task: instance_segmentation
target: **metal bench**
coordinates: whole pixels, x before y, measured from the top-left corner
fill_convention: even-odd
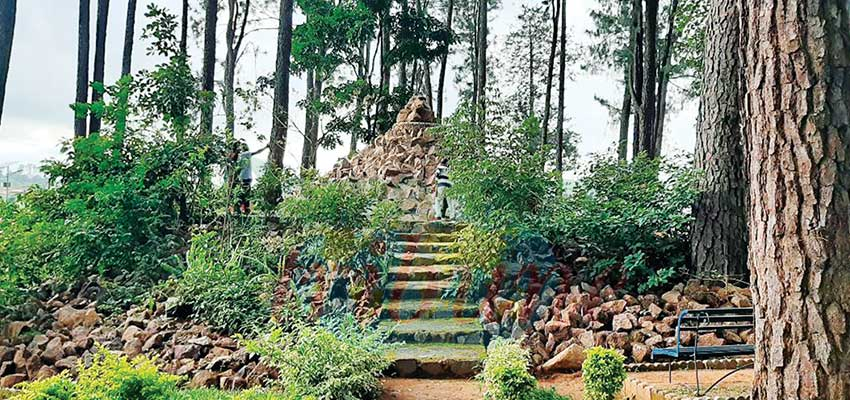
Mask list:
[[[700,392],[698,360],[723,357],[747,355],[754,355],[754,346],[746,344],[740,345],[699,346],[699,335],[703,333],[716,332],[729,329],[750,329],[754,327],[754,317],[752,308],[717,308],[719,309],[685,310],[679,314],[676,330],[676,347],[652,349],[652,359],[659,358],[668,358],[678,360],[693,360],[696,379],[696,395],[701,396],[705,395],[724,379],[742,369],[747,368],[750,364],[739,366],[716,381],[704,392]],[[685,331],[692,331],[696,333],[693,346],[683,346],[681,333]],[[668,381],[672,382],[672,362],[668,367]]]

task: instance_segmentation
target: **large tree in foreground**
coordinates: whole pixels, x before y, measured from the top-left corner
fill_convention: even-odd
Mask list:
[[[850,317],[850,175],[850,12],[845,1],[801,0],[744,0],[742,14],[745,79],[744,122],[747,139],[750,186],[750,264],[756,311],[756,339],[754,399],[850,399],[850,336],[847,331]]]
[[[744,164],[744,138],[741,131],[740,96],[741,64],[739,60],[740,37],[738,4],[736,0],[711,0],[709,9],[702,88],[695,154],[695,166],[704,173],[700,184],[701,193],[693,209],[694,222],[691,234],[692,265],[695,273],[703,275],[716,275],[748,280],[747,260],[746,171]]]
[[[104,83],[106,42],[107,26],[109,6],[109,0],[98,0],[95,42],[95,52],[92,78],[94,82]],[[89,134],[100,131],[101,125],[101,118],[93,112],[90,117],[89,128]],[[102,100],[102,92],[93,87],[91,93],[91,102],[94,103]]]
[[[290,78],[293,23],[293,0],[280,0],[278,36],[277,41],[277,50],[272,117],[273,117],[271,134],[269,140],[269,148],[268,165],[275,167],[283,167],[283,162],[288,133],[289,92]]]
[[[0,0],[0,122],[2,121],[2,117],[5,95],[5,91],[10,62],[16,16],[16,4],[17,0]]]
[[[208,135],[212,135],[213,121],[214,101],[211,100],[214,96],[214,84],[216,53],[216,30],[218,6],[218,0],[206,0],[205,5],[205,15],[202,68],[202,78],[201,80],[202,90],[210,97],[204,105],[202,109],[201,124],[201,133]]]
[[[89,61],[90,39],[90,0],[79,0],[78,28],[78,45],[77,66],[75,103],[88,103]],[[83,137],[87,136],[87,121],[85,117],[79,118],[75,114],[75,120],[74,127],[75,137]]]
[[[132,71],[132,58],[135,30],[135,17],[137,5],[137,0],[129,0],[128,4],[126,20],[122,63],[122,76],[130,74]]]

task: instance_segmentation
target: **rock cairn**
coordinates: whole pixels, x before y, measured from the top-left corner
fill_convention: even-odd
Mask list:
[[[498,295],[482,301],[479,307],[485,329],[493,334],[523,339],[532,353],[533,363],[543,372],[562,370],[579,370],[584,359],[584,350],[594,346],[602,346],[616,349],[636,363],[649,361],[652,348],[675,346],[675,329],[679,312],[686,309],[696,309],[752,306],[750,289],[731,286],[708,286],[695,279],[685,284],[679,284],[661,295],[649,294],[636,296],[619,293],[609,286],[601,288],[586,283],[570,286],[568,290],[554,290],[547,288],[542,296],[535,295],[514,301]],[[721,334],[709,333],[701,334],[698,339],[701,345],[713,345],[753,343],[754,337],[752,329],[740,330],[723,330]],[[682,332],[683,345],[693,345],[697,334],[693,332]]]
[[[433,115],[424,96],[414,96],[400,112],[395,125],[387,132],[350,159],[341,159],[329,174],[332,179],[347,179],[354,182],[378,182],[387,185],[389,199],[398,201],[403,210],[411,214],[426,216],[431,211],[433,199],[432,193],[435,172],[439,162],[437,141],[429,128],[436,126]]]
[[[35,309],[31,318],[6,323],[0,336],[0,387],[9,388],[20,382],[46,378],[67,370],[73,375],[81,362],[88,365],[100,347],[132,358],[141,354],[156,358],[161,370],[186,377],[189,387],[214,387],[231,390],[262,384],[276,377],[277,372],[260,363],[257,357],[249,354],[234,338],[217,333],[206,327],[174,315],[175,310],[167,311],[168,300],[157,302],[153,310],[139,308],[106,318],[96,310],[96,290],[78,297],[66,292],[55,296],[47,301],[34,303]]]

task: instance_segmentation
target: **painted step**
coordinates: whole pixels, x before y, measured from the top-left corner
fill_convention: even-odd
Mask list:
[[[390,296],[386,299],[397,300],[434,299],[439,299],[451,288],[453,283],[447,280],[440,281],[401,281],[389,282],[385,287],[385,296]]]
[[[381,319],[396,320],[412,319],[416,318],[423,319],[458,318],[476,318],[480,314],[477,305],[468,303],[461,301],[455,301],[436,299],[430,300],[394,300],[384,303],[382,307],[380,317]]]
[[[451,241],[439,242],[396,241],[390,243],[390,249],[393,251],[402,253],[406,252],[419,253],[432,253],[449,252],[451,246],[455,243]]]
[[[391,256],[393,259],[394,265],[403,266],[426,266],[444,264],[450,264],[458,259],[460,255],[453,253],[423,253],[401,252],[391,252]]]
[[[455,272],[463,268],[463,266],[454,264],[447,264],[445,265],[413,266],[400,266],[390,267],[387,274],[389,281],[433,281],[449,279],[453,277]]]
[[[390,331],[390,341],[413,343],[446,343],[469,344],[484,344],[484,330],[477,318],[446,318],[442,319],[412,319],[395,321],[390,319],[379,322],[379,330]]]
[[[427,233],[405,232],[398,232],[393,235],[394,239],[398,241],[415,242],[453,242],[457,236],[453,233]]]
[[[456,222],[450,221],[430,221],[432,222],[414,223],[412,227],[412,232],[437,233],[454,233],[466,226]]]
[[[407,344],[396,347],[388,351],[387,355],[394,361],[388,372],[388,376],[428,378],[471,378],[479,372],[486,356],[486,348],[482,345],[465,345],[436,343],[436,344]]]

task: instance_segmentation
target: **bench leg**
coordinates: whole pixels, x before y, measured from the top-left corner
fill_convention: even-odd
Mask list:
[[[668,364],[668,383],[671,384],[672,382],[672,359]]]

